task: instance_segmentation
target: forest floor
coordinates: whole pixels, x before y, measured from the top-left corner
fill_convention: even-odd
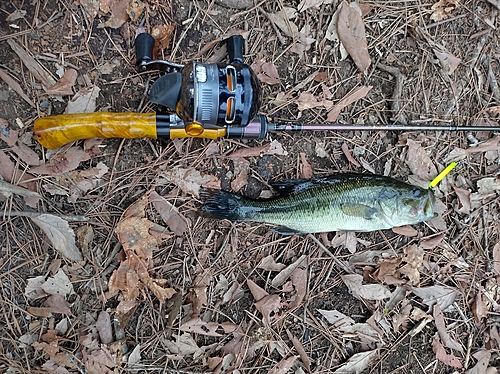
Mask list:
[[[350,4],[334,0],[271,1],[233,0],[8,0],[0,3],[0,307],[0,373],[307,373],[497,373],[500,366],[500,177],[500,137],[493,131],[314,131],[269,133],[265,139],[86,139],[48,151],[33,137],[36,118],[65,113],[166,111],[149,101],[149,89],[159,72],[139,72],[135,65],[134,39],[141,26],[157,38],[156,56],[179,64],[227,62],[224,40],[237,33],[245,37],[245,62],[251,65],[262,85],[262,112],[270,121],[318,124],[500,126],[500,4],[498,0],[369,1]],[[219,188],[255,198],[272,196],[271,182],[351,172],[384,175],[424,187],[453,160],[460,163],[436,188],[438,218],[421,224],[368,233],[348,232],[285,236],[272,231],[272,225],[210,220],[199,216],[201,186]]]

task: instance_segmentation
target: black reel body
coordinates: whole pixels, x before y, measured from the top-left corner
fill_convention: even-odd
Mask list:
[[[243,38],[239,36],[232,36],[227,41],[228,52],[230,63],[207,64],[196,62],[183,66],[180,70],[167,73],[155,81],[150,90],[150,101],[174,110],[180,118],[186,125],[192,124],[245,127],[256,116],[261,104],[261,89],[259,81],[249,66],[243,62]],[[136,39],[137,64],[145,70],[156,69],[164,62],[166,69],[176,67],[164,60],[152,60],[151,51],[155,40],[148,34],[140,34]]]

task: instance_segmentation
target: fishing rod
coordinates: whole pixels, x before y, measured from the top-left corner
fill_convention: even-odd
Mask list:
[[[196,62],[183,65],[164,60],[153,59],[155,39],[147,33],[139,33],[135,39],[136,55],[136,64],[141,71],[161,71],[165,73],[152,84],[150,91],[150,101],[171,110],[170,114],[123,112],[104,112],[54,115],[37,119],[34,124],[34,135],[42,146],[53,150],[72,141],[90,138],[164,138],[169,139],[190,137],[214,139],[221,138],[245,139],[249,138],[262,139],[270,132],[309,131],[500,131],[500,126],[484,126],[406,125],[402,124],[370,125],[357,124],[351,125],[309,125],[290,122],[270,123],[265,116],[257,113],[261,105],[261,87],[257,77],[250,67],[244,63],[243,54],[244,39],[238,35],[232,36],[225,40],[229,62],[208,64]]]

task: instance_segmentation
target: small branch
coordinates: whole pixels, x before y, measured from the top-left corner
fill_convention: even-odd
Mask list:
[[[25,211],[12,211],[8,212],[3,212],[2,217],[38,217],[41,215],[46,214],[50,214],[52,213],[44,213]],[[52,214],[61,218],[67,221],[81,222],[85,222],[89,221],[89,218],[84,216],[73,216]]]
[[[313,240],[324,252],[328,254],[339,267],[345,272],[349,274],[354,274],[355,272],[344,262],[339,259],[321,243],[314,235],[310,234],[306,235]]]
[[[395,86],[392,97],[391,109],[394,121],[403,124],[407,124],[406,116],[402,112],[402,93],[403,87],[406,77],[403,73],[400,68],[385,65],[378,63],[377,67],[382,70],[389,73],[394,76],[396,81]]]

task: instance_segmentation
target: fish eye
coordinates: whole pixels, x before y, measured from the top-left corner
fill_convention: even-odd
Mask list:
[[[421,195],[421,190],[418,188],[413,188],[411,192],[411,195],[416,198],[419,198]]]

